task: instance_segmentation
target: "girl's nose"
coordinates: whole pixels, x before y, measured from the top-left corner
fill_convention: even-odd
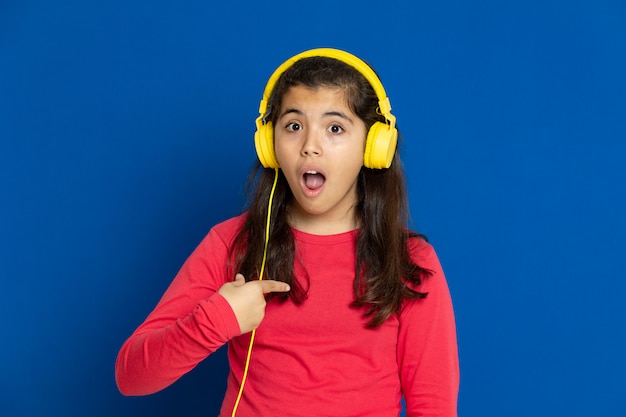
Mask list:
[[[317,156],[321,155],[321,145],[322,133],[315,129],[307,129],[304,135],[304,139],[301,151],[301,156]]]

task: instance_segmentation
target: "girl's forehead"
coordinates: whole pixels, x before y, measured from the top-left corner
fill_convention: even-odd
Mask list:
[[[321,86],[311,87],[303,85],[296,85],[288,88],[285,92],[282,98],[283,101],[300,100],[310,100],[322,98],[326,100],[331,100],[336,103],[340,102],[348,106],[348,94],[347,88],[335,86]]]
[[[283,106],[288,103],[292,104],[297,103],[305,105],[308,103],[327,104],[335,106],[340,105],[347,107],[349,107],[347,98],[346,89],[332,86],[322,86],[313,88],[305,86],[294,86],[285,91],[283,98]]]

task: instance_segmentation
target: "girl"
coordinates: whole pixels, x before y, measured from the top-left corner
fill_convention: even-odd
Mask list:
[[[251,202],[245,213],[215,226],[192,253],[152,313],[122,346],[115,366],[118,389],[125,395],[146,395],[166,388],[227,342],[230,371],[220,416],[399,416],[405,399],[407,416],[456,416],[459,371],[453,310],[447,284],[433,248],[423,238],[407,229],[408,215],[403,169],[397,151],[397,130],[384,89],[373,70],[357,57],[335,49],[315,49],[295,56],[276,69],[266,87],[254,139],[261,164],[255,169]]]

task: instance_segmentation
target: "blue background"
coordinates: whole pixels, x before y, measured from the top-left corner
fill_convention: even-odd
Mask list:
[[[490,1],[386,2],[321,0],[313,2],[112,1],[0,1],[0,315],[2,319],[0,354],[0,416],[166,416],[217,415],[227,371],[222,350],[165,391],[143,398],[125,398],[116,391],[113,367],[118,348],[153,307],[183,262],[212,225],[239,212],[244,201],[244,180],[255,158],[252,137],[260,96],[267,77],[285,58],[310,47],[331,46],[349,50],[372,63],[382,78],[405,139],[402,152],[407,171],[414,228],[426,233],[437,249],[448,278],[456,309],[462,377],[459,406],[461,416],[626,416],[626,309],[624,301],[626,270],[626,4],[622,1]]]

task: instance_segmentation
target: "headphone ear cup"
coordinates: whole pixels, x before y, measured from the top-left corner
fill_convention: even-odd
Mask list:
[[[375,122],[368,131],[364,155],[364,166],[368,168],[379,169],[388,168],[391,166],[397,145],[398,132],[396,128],[382,122]]]
[[[273,139],[273,127],[271,121],[257,127],[257,131],[255,133],[255,146],[257,153],[257,155],[262,165],[266,168],[279,168],[279,164],[275,155]]]

